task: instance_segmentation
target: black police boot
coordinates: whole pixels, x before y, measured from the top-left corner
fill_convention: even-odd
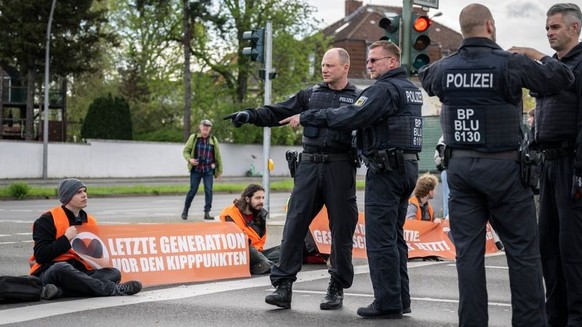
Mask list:
[[[187,220],[188,218],[188,210],[189,212],[188,208],[185,207],[183,210],[182,215],[181,213],[181,217],[183,220]]]
[[[204,214],[204,219],[207,220],[212,220],[215,218],[212,216],[210,216],[209,211],[205,211]]]
[[[320,304],[320,310],[333,310],[341,308],[343,304],[343,287],[337,282],[332,278],[329,283],[326,295]]]
[[[292,292],[292,281],[288,280],[284,280],[278,285],[273,293],[266,296],[265,301],[266,303],[277,306],[282,308],[289,309],[291,308]]]
[[[357,314],[364,318],[371,319],[402,319],[403,317],[402,310],[383,310],[376,308],[375,303],[374,302],[366,307],[361,307],[357,310]]]

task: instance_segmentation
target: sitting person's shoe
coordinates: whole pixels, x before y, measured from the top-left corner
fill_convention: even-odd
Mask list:
[[[142,288],[142,286],[141,282],[137,281],[128,281],[128,282],[116,284],[115,295],[121,296],[126,295],[132,295],[136,294],[140,292]]]
[[[265,301],[266,303],[277,306],[282,308],[289,309],[291,308],[292,292],[292,282],[289,280],[284,280],[278,285],[273,293],[266,296]]]
[[[320,304],[320,310],[333,310],[341,308],[343,304],[343,287],[339,283],[332,279],[331,278],[326,295]]]
[[[250,273],[253,275],[260,275],[269,273],[271,270],[271,265],[266,261],[260,261],[259,263],[253,264],[250,268]]]
[[[41,295],[41,299],[45,300],[49,300],[58,298],[62,296],[62,290],[55,285],[53,284],[47,284],[42,288]]]
[[[374,302],[366,307],[361,307],[357,310],[357,314],[364,318],[371,319],[402,319],[403,315],[401,310],[381,310],[376,308]]]

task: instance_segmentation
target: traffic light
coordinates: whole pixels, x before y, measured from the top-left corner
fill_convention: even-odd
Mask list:
[[[242,36],[243,41],[250,40],[250,47],[244,47],[241,54],[250,56],[250,61],[257,61],[264,64],[264,39],[265,29],[257,29],[259,30],[245,31]]]
[[[411,30],[411,73],[417,73],[420,68],[430,63],[430,59],[428,55],[428,48],[431,42],[429,35],[429,28],[432,23],[431,19],[427,16],[414,13],[413,12],[411,21],[412,25]]]
[[[381,37],[380,40],[385,40],[390,41],[399,46],[400,40],[400,16],[394,15],[395,16],[381,18],[378,24],[384,31],[385,36]]]

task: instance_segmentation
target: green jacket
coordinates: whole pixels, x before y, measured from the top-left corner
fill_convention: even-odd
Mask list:
[[[193,166],[190,162],[190,159],[195,158],[195,152],[194,154],[195,149],[196,141],[202,135],[197,133],[196,133],[191,135],[185,145],[183,152],[183,156],[187,162],[188,171],[192,171],[191,170]],[[222,159],[220,153],[218,140],[213,136],[209,136],[209,143],[214,146],[215,165],[216,165],[214,172],[214,177],[218,178],[218,176],[222,175],[223,169]]]

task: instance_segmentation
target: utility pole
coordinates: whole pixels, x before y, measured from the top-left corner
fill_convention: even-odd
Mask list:
[[[48,21],[47,27],[46,42],[45,71],[44,94],[44,105],[43,138],[43,169],[42,178],[47,180],[48,176],[48,144],[49,132],[48,134],[49,126],[49,73],[50,51],[50,39],[52,22],[56,0],[52,0],[51,8]]]
[[[264,94],[264,105],[271,105],[272,76],[271,74],[272,70],[272,21],[267,21],[265,31],[265,35],[264,39],[265,43],[265,71]],[[268,211],[270,211],[270,178],[269,163],[270,155],[271,135],[271,131],[269,127],[264,127],[263,144],[263,172],[262,183],[265,190],[265,195],[264,208]]]

